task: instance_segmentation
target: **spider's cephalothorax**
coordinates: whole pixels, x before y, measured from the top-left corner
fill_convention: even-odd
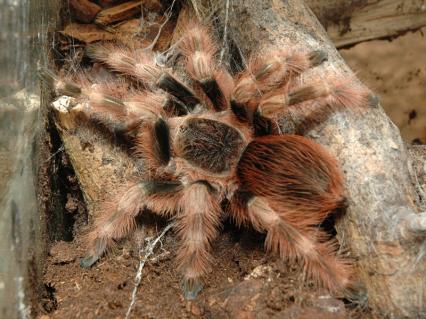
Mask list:
[[[302,136],[282,134],[278,120],[286,114],[308,109],[318,113],[330,109],[363,107],[368,104],[369,92],[359,86],[355,80],[327,79],[308,85],[301,85],[300,74],[326,60],[325,52],[281,49],[268,50],[251,58],[246,69],[234,79],[224,68],[215,62],[216,47],[206,28],[196,23],[190,23],[178,45],[181,54],[186,58],[186,69],[192,80],[192,86],[186,85],[168,69],[157,66],[152,53],[130,49],[113,43],[96,44],[88,48],[88,54],[94,60],[104,64],[119,77],[115,80],[90,80],[83,74],[73,81],[57,80],[54,85],[58,94],[75,97],[78,107],[69,109],[90,121],[95,121],[116,134],[121,134],[132,143],[133,155],[144,162],[143,180],[131,181],[117,190],[113,201],[102,206],[91,233],[87,257],[80,262],[83,267],[91,267],[115,241],[125,236],[136,227],[135,218],[144,208],[173,219],[179,242],[177,260],[183,279],[184,294],[188,298],[194,298],[201,288],[201,278],[211,263],[210,252],[212,243],[218,234],[224,203],[228,203],[226,211],[238,224],[247,224],[266,234],[265,247],[283,257],[303,264],[306,274],[318,284],[333,290],[343,289],[351,283],[351,264],[336,254],[337,245],[318,225],[334,211],[344,205],[343,177],[336,160],[321,146]]]

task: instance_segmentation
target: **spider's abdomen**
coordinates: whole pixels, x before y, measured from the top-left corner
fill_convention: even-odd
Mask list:
[[[283,136],[270,136],[258,138],[251,142],[245,150],[238,165],[237,172],[242,188],[257,196],[263,196],[279,204],[280,208],[286,211],[316,212],[333,210],[341,205],[344,199],[343,194],[343,177],[336,160],[321,146],[306,138],[294,135],[285,135]]]
[[[244,140],[238,131],[230,126],[215,120],[199,118],[191,118],[185,122],[180,129],[177,137],[176,144],[179,155],[193,165],[208,171],[215,173],[220,173],[228,171],[238,161],[244,145]]]

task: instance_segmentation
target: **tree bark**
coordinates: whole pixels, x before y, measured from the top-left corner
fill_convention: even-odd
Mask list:
[[[426,316],[425,273],[426,269],[425,248],[425,214],[418,214],[417,195],[412,186],[407,165],[407,152],[398,130],[380,107],[367,109],[362,115],[347,111],[334,114],[319,126],[311,130],[308,135],[327,147],[338,159],[346,176],[347,189],[350,205],[346,214],[337,225],[338,236],[348,247],[359,269],[358,274],[364,288],[357,291],[359,299],[368,298],[368,305],[375,311],[384,316],[417,318]],[[251,53],[266,45],[289,47],[301,46],[308,50],[322,49],[328,52],[329,60],[323,65],[309,71],[305,79],[320,77],[324,79],[337,75],[353,76],[352,72],[340,56],[319,22],[304,2],[299,0],[280,1],[276,0],[232,0],[227,11],[223,1],[213,0],[209,4],[212,8],[216,8],[223,29],[226,20],[229,36],[245,57]]]
[[[385,38],[390,39],[398,36],[406,32],[418,29],[426,25],[426,8],[424,0],[407,1],[403,0],[386,0],[378,1],[356,0],[307,0],[306,3],[327,31],[329,36],[337,48],[348,47],[360,42],[376,39]]]

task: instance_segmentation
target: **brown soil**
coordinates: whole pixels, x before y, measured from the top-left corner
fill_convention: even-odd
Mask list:
[[[239,230],[227,225],[214,247],[214,267],[205,278],[205,286],[195,302],[184,301],[181,291],[179,275],[174,264],[173,257],[176,246],[172,232],[165,236],[153,257],[146,265],[143,271],[143,279],[138,291],[136,304],[129,318],[235,318],[236,313],[255,313],[257,318],[270,318],[275,315],[283,314],[290,305],[312,306],[318,301],[318,294],[315,289],[302,285],[301,271],[286,264],[274,257],[264,253],[262,245],[263,237],[248,230]],[[79,259],[84,256],[85,246],[80,235],[72,242],[58,242],[51,247],[44,275],[44,280],[51,295],[43,301],[43,312],[48,313],[48,318],[124,318],[130,303],[136,271],[139,263],[139,244],[144,233],[140,231],[116,250],[104,258],[92,268],[87,270],[79,267]],[[339,306],[343,309],[343,303],[332,299]]]

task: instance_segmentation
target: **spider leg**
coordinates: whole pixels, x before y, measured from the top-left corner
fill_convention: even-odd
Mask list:
[[[308,221],[303,222],[299,220],[304,211],[294,212],[287,212],[281,209],[273,209],[267,198],[258,196],[253,196],[246,205],[238,208],[240,216],[244,214],[247,222],[251,223],[256,230],[267,233],[265,241],[265,247],[269,251],[279,254],[281,258],[303,263],[305,275],[310,279],[318,286],[323,286],[332,291],[342,290],[346,288],[350,285],[352,272],[351,266],[349,262],[336,255],[338,245],[336,241],[330,240],[325,232],[312,225],[309,225]]]
[[[227,71],[223,68],[218,67],[215,59],[215,55],[217,51],[217,47],[210,35],[209,29],[198,23],[193,22],[186,26],[185,34],[181,39],[179,43],[180,50],[186,58],[186,68],[191,78],[195,80],[212,103],[215,111],[221,111],[227,108],[233,86],[233,82],[232,78]]]
[[[125,46],[109,42],[107,43],[98,43],[88,46],[86,49],[88,56],[95,60],[105,64],[111,69],[121,74],[126,75],[150,88],[155,88],[155,82],[159,79],[163,72],[161,68],[157,66],[154,54],[150,51],[129,48]]]
[[[270,136],[257,138],[248,145],[238,165],[238,176],[240,180],[241,189],[231,202],[231,211],[238,224],[250,223],[259,231],[268,232],[265,244],[268,249],[278,253],[281,257],[299,261],[304,264],[306,273],[309,277],[332,290],[344,288],[350,283],[351,268],[348,262],[336,256],[336,243],[328,240],[326,234],[318,229],[318,225],[334,211],[345,206],[345,198],[343,192],[343,178],[335,159],[330,155],[319,145],[301,136],[283,135],[285,136]]]
[[[232,93],[231,102],[231,107],[237,117],[240,121],[252,123],[253,115],[262,96],[267,95],[272,92],[282,90],[290,82],[300,74],[309,68],[319,65],[327,59],[327,54],[323,51],[313,51],[309,53],[301,52],[294,50],[270,50],[270,51],[251,57],[246,71],[241,74]]]
[[[255,112],[254,121],[254,125],[258,136],[271,134],[275,133],[269,128],[278,125],[277,121],[279,117],[286,113],[291,113],[294,115],[305,115],[306,118],[301,125],[307,127],[308,122],[318,123],[322,121],[336,110],[345,108],[355,110],[360,109],[375,102],[375,96],[368,90],[360,85],[353,79],[338,79],[336,78],[327,83],[323,81],[300,87],[295,87],[282,93],[263,97],[260,102]]]
[[[205,272],[210,264],[211,258],[210,253],[212,240],[217,236],[218,228],[220,224],[220,207],[219,202],[215,195],[213,190],[209,184],[199,181],[188,186],[184,189],[180,204],[180,210],[176,217],[176,224],[177,232],[180,242],[177,254],[177,259],[179,268],[183,274],[183,285],[184,294],[186,299],[194,299],[202,288],[201,277]]]
[[[156,213],[162,216],[168,216],[172,215],[176,208],[180,198],[182,189],[182,184],[174,181],[147,181],[138,183],[128,184],[119,190],[112,200],[104,203],[100,209],[102,213],[94,222],[95,228],[88,236],[90,248],[85,257],[81,260],[80,265],[85,268],[91,267],[115,241],[126,236],[136,228],[135,218],[143,209],[147,208]]]
[[[180,100],[191,112],[196,105],[200,104],[200,100],[192,90],[179,80],[171,73],[156,65],[155,58],[152,52],[140,50],[132,50],[126,47],[111,43],[103,44],[95,44],[88,47],[87,52],[92,59],[102,62],[108,66],[113,70],[124,75],[128,75],[133,79],[143,84],[150,89],[153,90],[158,87]]]
[[[81,116],[89,121],[98,123],[102,125],[112,133],[128,134],[134,131],[139,125],[143,119],[162,115],[165,111],[166,103],[163,111],[160,101],[163,96],[157,93],[157,99],[150,98],[154,93],[147,93],[142,96],[147,100],[141,105],[140,101],[125,101],[124,98],[129,92],[125,82],[113,80],[110,81],[104,80],[96,84],[91,82],[85,74],[80,74],[73,80],[61,79],[51,72],[47,70],[42,70],[42,76],[55,91],[59,95],[65,95],[75,98],[76,102],[71,105],[74,106],[67,111],[73,114]]]
[[[167,166],[170,160],[171,156],[170,133],[168,124],[164,119],[159,117],[154,121],[148,121],[143,123],[138,129],[134,142],[135,145],[133,154],[137,157],[145,160],[145,168],[150,172],[155,174],[158,168]]]

